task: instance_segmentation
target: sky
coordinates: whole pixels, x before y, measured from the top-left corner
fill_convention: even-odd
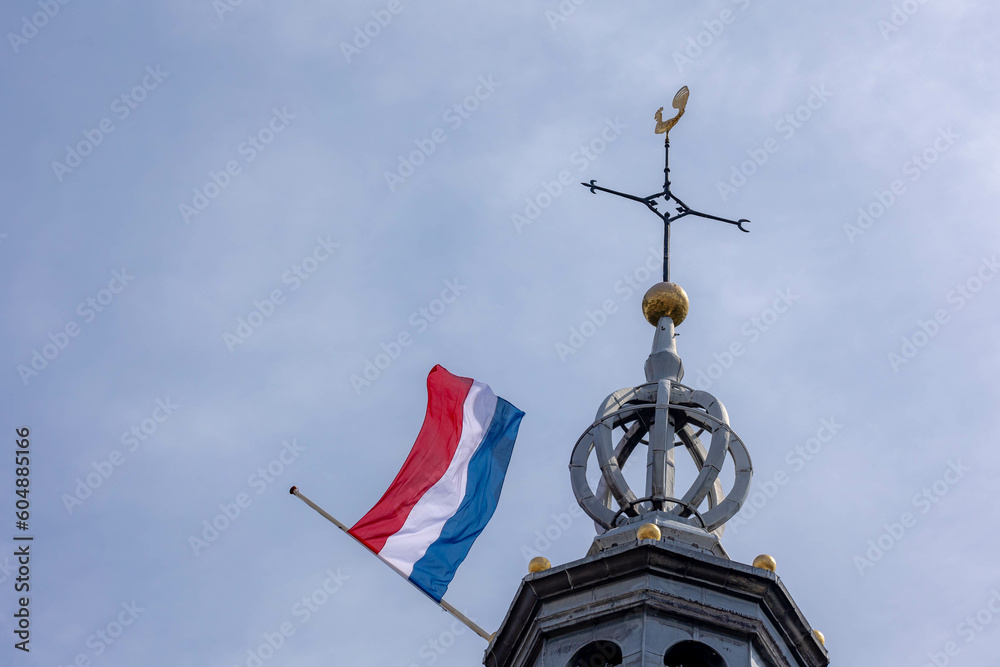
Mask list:
[[[586,191],[581,180],[642,195],[658,191],[663,151],[652,115],[684,84],[691,89],[687,112],[670,134],[673,189],[692,207],[724,217],[751,219],[749,235],[723,223],[687,218],[674,224],[672,277],[692,303],[677,340],[689,383],[718,397],[754,460],[753,493],[722,539],[733,560],[745,563],[766,552],[811,625],[824,633],[833,664],[986,665],[995,660],[1000,608],[996,485],[999,381],[998,89],[1000,8],[964,0],[770,3],[748,0],[683,3],[347,1],[178,0],[166,3],[36,1],[6,3],[1,11],[0,240],[3,455],[0,459],[0,663],[15,665],[370,665],[420,667],[480,664],[485,644],[286,491],[293,485],[348,525],[360,518],[388,487],[418,432],[426,405],[425,376],[435,364],[485,383],[526,413],[497,512],[454,579],[446,599],[491,632],[499,626],[533,555],[561,564],[584,557],[596,532],[576,509],[566,470],[573,445],[609,393],[641,383],[654,329],[641,317],[641,294],[657,280],[662,226],[636,203]],[[30,653],[15,649],[15,536],[30,535]],[[15,525],[18,429],[28,431],[29,528]]]

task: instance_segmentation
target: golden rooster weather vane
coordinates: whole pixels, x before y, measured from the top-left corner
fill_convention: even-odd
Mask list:
[[[689,90],[687,86],[683,86],[675,95],[672,104],[673,108],[679,110],[676,116],[666,121],[662,118],[663,107],[659,108],[655,115],[656,124],[655,133],[668,135],[669,131],[673,128],[682,116],[684,115],[689,95]]]

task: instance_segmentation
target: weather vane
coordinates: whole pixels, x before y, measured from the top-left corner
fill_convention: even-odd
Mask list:
[[[596,180],[581,184],[589,188],[595,195],[598,190],[643,203],[664,222],[663,282],[669,282],[669,252],[670,226],[672,222],[685,216],[692,215],[723,222],[737,226],[742,232],[750,232],[744,226],[748,219],[733,220],[715,216],[697,211],[688,206],[671,192],[669,174],[669,132],[684,114],[689,95],[689,88],[685,85],[674,96],[672,105],[678,112],[676,116],[665,121],[662,117],[662,106],[655,114],[656,125],[655,134],[664,134],[665,140],[664,182],[662,191],[646,197],[640,197],[609,189],[596,185]],[[673,211],[667,210],[661,212],[658,208],[659,201],[662,197],[664,205],[672,203]]]

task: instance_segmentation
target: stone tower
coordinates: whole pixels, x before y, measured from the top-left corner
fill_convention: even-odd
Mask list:
[[[594,520],[598,534],[585,558],[553,568],[545,558],[534,559],[501,626],[487,648],[484,665],[492,667],[821,667],[830,664],[822,634],[812,629],[775,572],[774,559],[760,555],[751,566],[731,561],[720,541],[725,523],[739,511],[749,491],[753,469],[747,448],[731,428],[725,406],[711,394],[682,385],[683,366],[675,344],[675,329],[687,315],[689,304],[685,291],[669,281],[669,223],[690,214],[743,227],[747,220],[734,221],[695,212],[670,193],[669,162],[665,159],[663,191],[647,198],[628,195],[587,183],[587,188],[641,201],[664,222],[664,281],[653,286],[643,298],[643,314],[656,329],[642,384],[612,392],[600,405],[594,421],[575,444],[570,461],[571,483],[579,505]],[[622,469],[641,444],[646,446],[645,489],[638,495],[629,485]],[[675,486],[675,452],[686,449],[697,472],[692,486],[680,498]],[[685,110],[688,94],[685,86],[674,99],[677,118],[664,122],[658,111],[656,132],[667,134]],[[735,473],[727,495],[718,477],[728,459]],[[599,481],[595,490],[586,473],[591,462],[599,466]],[[661,198],[676,211],[658,210]]]

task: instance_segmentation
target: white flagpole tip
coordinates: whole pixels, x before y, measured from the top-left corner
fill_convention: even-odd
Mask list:
[[[293,495],[295,495],[295,494],[297,490],[297,486],[292,486],[290,489],[289,493]]]

